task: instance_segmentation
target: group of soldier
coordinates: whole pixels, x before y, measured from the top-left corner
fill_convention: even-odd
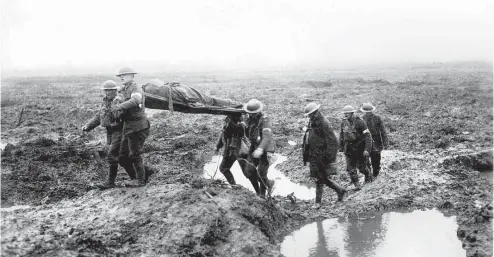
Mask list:
[[[337,193],[338,201],[343,201],[348,191],[331,178],[337,174],[337,160],[338,152],[343,152],[346,160],[346,169],[356,190],[362,189],[357,170],[365,176],[365,183],[370,183],[379,175],[382,150],[388,147],[388,138],[382,119],[374,113],[375,107],[370,103],[364,103],[360,108],[360,112],[364,113],[362,119],[354,114],[358,111],[350,105],[345,106],[342,111],[345,118],[341,121],[339,139],[338,139],[330,122],[320,110],[320,104],[310,103],[304,108],[304,116],[309,117],[303,140],[303,164],[309,163],[310,174],[316,181],[316,206],[320,206],[324,185],[332,189]],[[107,158],[109,169],[106,181],[96,186],[105,189],[114,187],[119,163],[130,176],[130,182],[125,186],[134,187],[144,186],[155,170],[145,165],[141,156],[144,143],[149,134],[150,125],[143,108],[143,96],[134,80],[135,72],[129,68],[122,68],[116,76],[121,79],[123,86],[119,92],[116,82],[110,80],[103,83],[102,88],[106,93],[99,111],[82,130],[87,132],[100,125],[106,128],[109,147]],[[231,168],[237,160],[243,173],[251,183],[256,193],[263,198],[271,194],[275,182],[267,178],[269,163],[268,153],[275,152],[273,134],[268,116],[264,112],[264,106],[259,100],[253,99],[243,106],[246,118],[240,113],[227,116],[215,149],[217,153],[223,148],[223,156],[219,169],[230,185],[236,184]]]
[[[331,178],[337,174],[337,160],[338,152],[343,152],[346,160],[346,168],[352,183],[356,190],[360,190],[361,186],[357,170],[365,176],[365,183],[371,183],[380,173],[381,151],[388,147],[388,138],[382,119],[374,113],[375,107],[370,103],[365,103],[360,107],[360,112],[364,113],[362,119],[354,114],[358,111],[349,105],[344,107],[342,111],[344,118],[340,126],[339,139],[337,138],[333,128],[329,121],[320,110],[320,105],[316,103],[309,103],[304,109],[304,114],[309,120],[303,140],[303,160],[304,166],[309,162],[310,174],[316,181],[316,208],[321,203],[323,191],[325,185],[337,192],[338,201],[343,201],[348,190]],[[227,117],[215,150],[217,151],[224,146],[223,157],[220,166],[220,170],[230,184],[236,184],[230,169],[237,160],[244,174],[250,181],[258,194],[263,197],[273,189],[274,181],[267,179],[269,160],[267,154],[274,151],[273,138],[268,116],[263,113],[263,104],[254,98],[243,107],[248,116],[244,123],[239,116],[231,116]]]

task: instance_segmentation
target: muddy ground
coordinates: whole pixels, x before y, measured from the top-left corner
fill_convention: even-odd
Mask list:
[[[281,238],[298,225],[317,219],[386,210],[438,208],[446,215],[456,215],[459,226],[457,234],[469,256],[492,256],[492,181],[481,175],[492,171],[492,69],[490,65],[473,63],[453,66],[443,65],[372,70],[269,72],[250,74],[155,74],[143,78],[157,77],[181,82],[195,87],[205,93],[244,102],[255,97],[266,103],[266,112],[271,118],[278,152],[289,158],[277,167],[296,182],[310,182],[307,169],[300,161],[302,128],[307,122],[302,115],[302,109],[310,100],[323,103],[322,110],[337,129],[341,116],[339,112],[343,105],[371,101],[378,106],[377,113],[382,116],[389,129],[391,148],[383,153],[383,171],[379,178],[359,191],[351,191],[345,203],[336,203],[336,194],[325,189],[322,208],[313,211],[311,201],[298,201],[294,204],[281,196],[266,202],[245,189],[201,178],[203,166],[210,156],[221,125],[222,116],[197,115],[151,111],[149,115],[152,124],[151,135],[145,146],[145,161],[160,170],[146,187],[134,189],[121,187],[105,191],[94,190],[91,185],[103,180],[106,170],[104,132],[101,127],[87,134],[80,133],[79,128],[93,115],[101,95],[97,85],[108,77],[6,78],[2,81],[1,111],[2,143],[8,143],[2,152],[1,207],[20,205],[16,208],[2,209],[2,256],[158,256],[278,256]],[[340,155],[338,181],[351,189]],[[116,181],[121,184],[127,177],[121,169]],[[295,146],[288,144],[288,140],[298,142]]]

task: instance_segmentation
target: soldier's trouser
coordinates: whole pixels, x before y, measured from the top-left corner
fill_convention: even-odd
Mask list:
[[[224,155],[221,163],[219,168],[221,173],[223,174],[229,183],[230,184],[235,185],[236,183],[232,173],[231,172],[231,168],[237,159],[237,156],[233,155]]]
[[[149,135],[149,128],[128,134],[124,134],[122,137],[119,160],[122,166],[128,165],[128,168],[134,168],[139,182],[145,184],[145,169],[141,155],[144,143],[146,139]]]
[[[354,183],[358,182],[358,178],[357,169],[363,174],[365,175],[366,181],[370,181],[370,172],[367,165],[366,157],[362,154],[347,154],[345,155],[346,163],[346,169],[351,179],[352,183]]]
[[[115,128],[107,128],[107,142],[109,145],[106,160],[109,165],[109,169],[108,171],[106,184],[114,184],[117,175],[118,169],[119,158],[119,154],[121,138],[122,134],[121,127]]]
[[[371,151],[370,154],[372,168],[373,172],[373,176],[376,177],[378,176],[381,168],[381,152],[379,151]]]

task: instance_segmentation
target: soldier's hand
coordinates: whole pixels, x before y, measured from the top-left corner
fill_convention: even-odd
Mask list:
[[[366,158],[367,157],[369,156],[369,152],[368,151],[364,151],[363,154]]]
[[[260,158],[264,151],[263,149],[259,148],[258,148],[253,152],[252,156],[257,159]]]
[[[87,126],[84,126],[81,128],[82,132],[87,132],[88,131]]]

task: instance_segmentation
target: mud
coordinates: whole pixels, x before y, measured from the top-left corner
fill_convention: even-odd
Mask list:
[[[358,214],[398,210],[422,210],[435,208],[448,217],[455,216],[458,224],[457,235],[468,256],[492,256],[492,181],[484,177],[492,173],[492,162],[488,162],[492,139],[492,70],[484,72],[467,70],[412,72],[411,78],[403,77],[409,73],[389,74],[335,74],[330,87],[310,85],[303,81],[327,81],[327,74],[319,73],[239,79],[227,75],[223,82],[193,85],[202,92],[244,102],[255,96],[266,104],[266,110],[272,121],[277,153],[288,158],[274,167],[291,183],[310,186],[314,184],[301,160],[302,129],[307,123],[301,112],[308,101],[321,101],[321,109],[335,127],[340,123],[339,111],[343,105],[374,101],[390,131],[390,149],[383,152],[382,175],[359,191],[351,191],[343,203],[336,202],[336,194],[325,188],[322,208],[312,210],[313,198],[298,197],[295,202],[285,196],[291,189],[286,189],[267,201],[258,197],[246,188],[229,186],[219,180],[203,179],[204,167],[213,151],[224,117],[148,111],[152,126],[151,134],[144,147],[144,161],[158,170],[145,188],[130,189],[120,186],[128,177],[121,168],[117,177],[119,187],[105,191],[93,190],[91,185],[103,180],[106,172],[104,130],[100,128],[84,135],[79,129],[95,112],[101,98],[98,81],[105,81],[104,77],[75,77],[2,80],[2,124],[1,193],[2,199],[1,256],[243,256],[279,256],[283,237],[309,222]],[[343,156],[339,156],[337,181],[352,190],[344,165]],[[273,93],[284,97],[272,98]],[[240,84],[246,90],[237,90]]]

